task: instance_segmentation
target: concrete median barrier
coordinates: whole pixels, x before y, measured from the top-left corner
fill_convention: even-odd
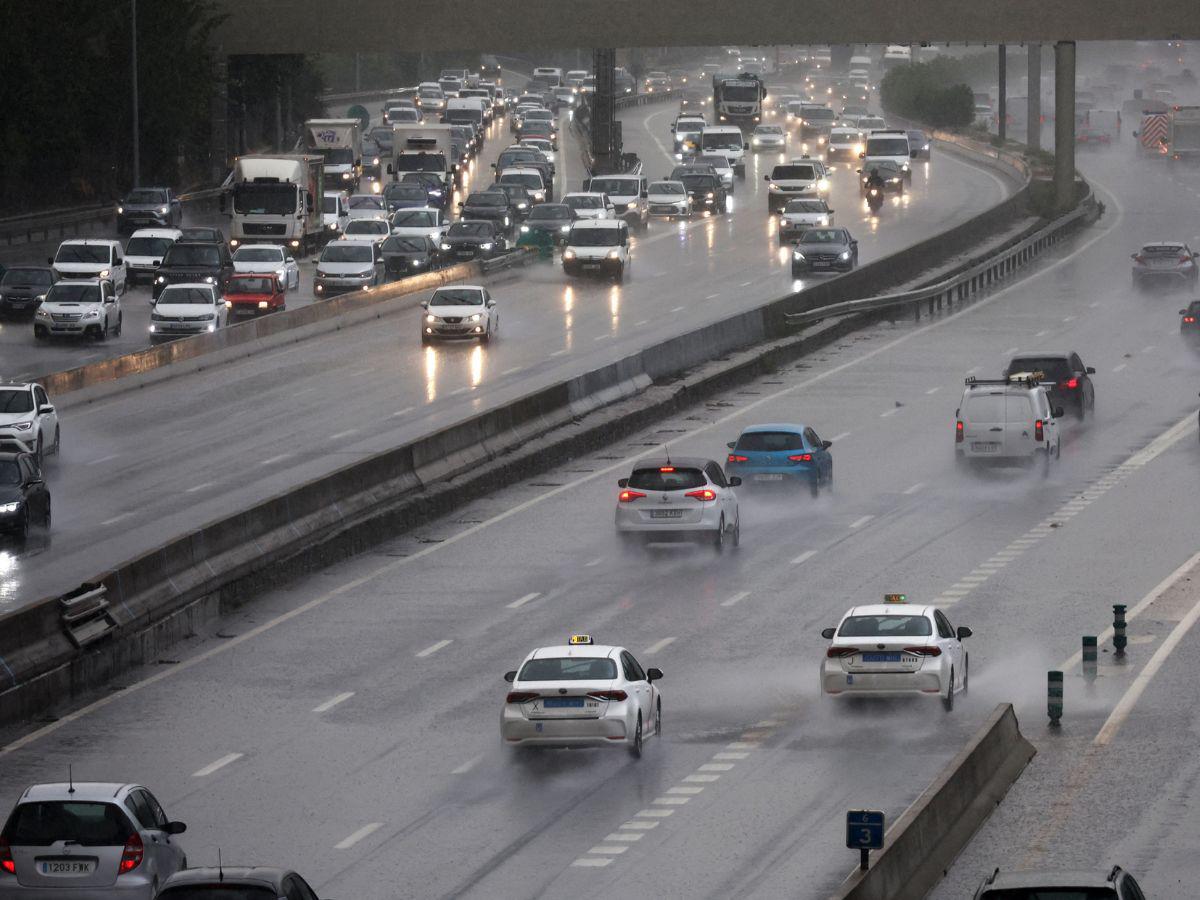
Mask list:
[[[867,872],[855,871],[833,896],[833,900],[921,900],[942,877],[946,869],[995,808],[1035,754],[1035,747],[1021,734],[1012,704],[999,704],[978,732],[887,832],[883,849],[874,854]]]

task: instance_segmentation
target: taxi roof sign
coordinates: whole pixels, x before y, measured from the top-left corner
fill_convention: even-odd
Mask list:
[[[569,645],[591,645],[594,643],[591,636],[586,634],[572,634],[569,639]]]
[[[905,603],[907,600],[906,594],[896,593],[889,593],[884,595],[884,603]]]

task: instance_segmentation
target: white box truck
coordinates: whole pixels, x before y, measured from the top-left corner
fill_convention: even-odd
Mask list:
[[[393,127],[393,158],[387,169],[387,181],[399,181],[405,172],[419,171],[438,172],[448,185],[456,182],[463,149],[454,138],[449,124],[398,124]]]
[[[312,119],[305,122],[304,130],[307,153],[320,155],[323,159],[325,187],[357,193],[362,173],[362,122],[357,119]]]
[[[231,217],[230,244],[235,247],[244,243],[268,243],[284,245],[299,254],[306,254],[318,247],[323,236],[323,159],[319,155],[298,154],[294,155],[248,155],[236,158],[226,194],[221,197],[221,208]]]

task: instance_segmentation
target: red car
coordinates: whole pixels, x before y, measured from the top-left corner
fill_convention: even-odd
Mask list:
[[[224,295],[228,312],[228,320],[232,321],[241,316],[254,316],[271,312],[282,311],[286,308],[284,288],[278,278],[272,275],[250,274],[235,274],[228,279]]]

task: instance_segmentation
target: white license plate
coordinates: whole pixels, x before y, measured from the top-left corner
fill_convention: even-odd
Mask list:
[[[37,863],[39,874],[53,876],[80,876],[92,874],[95,870],[96,864],[94,860],[44,860]]]
[[[651,510],[650,512],[651,518],[663,519],[670,518],[681,518],[683,514],[683,510],[671,509],[673,510]]]
[[[824,268],[828,267],[832,264],[828,262],[822,262],[818,261],[812,263],[813,268]]]
[[[1000,447],[1000,442],[972,442],[971,447],[974,452],[989,453],[999,452]]]
[[[588,270],[597,270],[601,268],[601,264],[597,263],[584,263],[581,268]]]
[[[754,481],[782,481],[784,477],[782,473],[759,473],[754,475]]]

